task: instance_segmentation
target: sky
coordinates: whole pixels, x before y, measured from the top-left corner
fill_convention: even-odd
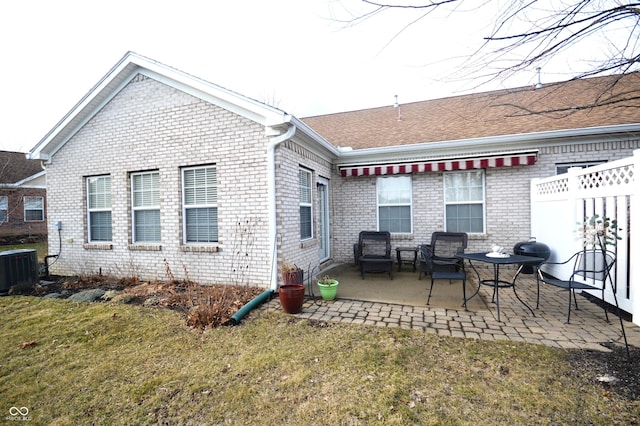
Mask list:
[[[0,6],[0,49],[2,56],[0,110],[0,150],[29,152],[56,124],[129,50],[228,89],[279,108],[299,118],[323,114],[392,105],[397,94],[399,103],[404,103],[457,95],[469,92],[536,84],[537,70],[528,70],[508,81],[499,81],[480,87],[473,81],[454,78],[465,65],[464,58],[478,47],[493,25],[499,1],[493,0],[476,9],[438,12],[403,30],[416,15],[409,11],[391,11],[354,25],[348,25],[343,21],[363,10],[364,5],[358,0],[238,0],[231,1],[196,0],[95,0],[23,0],[2,2]],[[550,73],[543,77],[557,81]]]

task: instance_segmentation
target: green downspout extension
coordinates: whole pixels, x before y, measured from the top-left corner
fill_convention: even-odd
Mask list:
[[[271,295],[276,293],[272,290],[267,290],[262,293],[254,298],[237,311],[224,325],[235,325],[239,324],[242,319],[251,311],[270,299]]]

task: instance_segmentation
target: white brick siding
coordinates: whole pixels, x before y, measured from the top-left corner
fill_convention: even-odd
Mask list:
[[[276,208],[277,224],[277,242],[279,258],[279,264],[285,262],[296,265],[304,270],[306,281],[312,270],[318,271],[320,245],[318,239],[318,224],[319,220],[318,197],[316,186],[319,177],[331,179],[331,163],[291,141],[287,141],[279,146],[276,152],[276,192],[277,204]],[[313,217],[313,238],[304,241],[300,241],[300,223],[299,202],[300,198],[298,182],[300,166],[312,171]],[[332,179],[329,184],[330,206],[336,191]],[[338,215],[333,208],[330,215],[332,222]]]
[[[266,287],[269,283],[271,250],[268,246],[268,201],[266,187],[267,142],[263,126],[146,77],[138,76],[60,149],[47,169],[49,206],[48,219],[49,229],[54,229],[55,222],[62,221],[62,248],[59,260],[53,266],[52,273],[63,274],[115,273],[119,275],[134,275],[146,279],[188,278],[203,283],[249,283]],[[181,167],[216,163],[218,180],[219,239],[216,252],[209,246],[196,246],[188,252],[182,243]],[[156,245],[131,246],[131,209],[129,173],[144,170],[159,170],[161,186],[161,243]],[[112,184],[112,212],[113,240],[111,245],[87,244],[85,176],[111,174]],[[48,244],[52,249],[58,247],[57,233],[51,231]]]
[[[502,245],[510,251],[514,244],[530,238],[530,180],[555,174],[557,163],[608,161],[631,156],[634,149],[640,148],[640,140],[622,140],[618,141],[557,144],[559,145],[540,147],[536,164],[532,166],[507,167],[486,169],[486,235],[470,235],[468,252],[488,250],[493,243]],[[377,230],[376,199],[376,177],[340,177],[334,173],[333,186],[333,208],[336,219],[333,223],[333,260],[340,262],[353,262],[353,243],[357,241],[360,230]],[[429,243],[432,232],[444,230],[444,193],[442,172],[412,174],[413,202],[413,235],[392,235],[392,256],[396,247]]]

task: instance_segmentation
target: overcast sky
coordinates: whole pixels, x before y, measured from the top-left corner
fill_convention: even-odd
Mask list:
[[[0,149],[27,152],[130,50],[249,97],[268,103],[299,117],[389,105],[397,94],[401,103],[457,95],[474,89],[473,84],[450,78],[462,65],[462,58],[477,47],[490,30],[496,11],[492,2],[478,10],[459,11],[449,17],[446,11],[431,16],[393,38],[412,17],[408,12],[387,13],[352,27],[339,24],[335,18],[344,18],[362,6],[358,0],[236,0],[232,1],[196,0],[134,0],[120,1],[23,0],[2,2],[0,6],[0,33],[2,53],[0,111]],[[534,84],[538,80],[534,69],[509,82],[496,82],[481,90]]]

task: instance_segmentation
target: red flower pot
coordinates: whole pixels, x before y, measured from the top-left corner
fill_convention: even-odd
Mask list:
[[[280,300],[283,307],[284,311],[290,314],[294,314],[298,313],[302,310],[302,306],[304,301],[304,297],[305,289],[304,285],[295,284],[291,285],[286,285],[280,286],[278,291]]]

